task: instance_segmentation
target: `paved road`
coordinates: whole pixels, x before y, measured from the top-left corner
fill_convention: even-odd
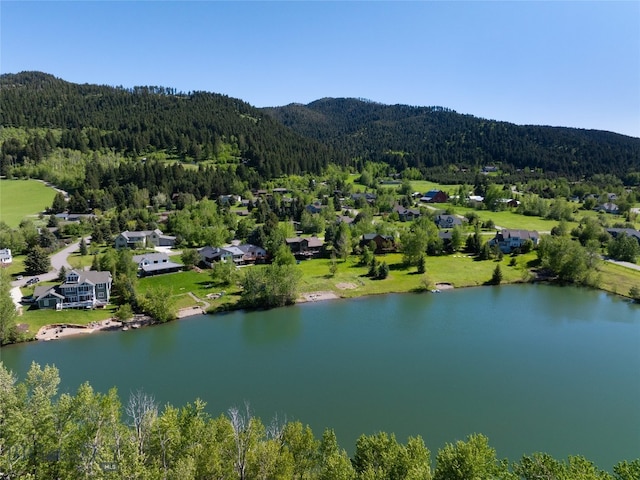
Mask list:
[[[68,261],[68,256],[79,249],[79,240],[69,245],[60,251],[51,256],[51,260],[52,270],[44,274],[38,275],[36,276],[42,281],[50,281],[55,280],[58,276],[59,270],[64,266],[66,270],[72,268]],[[24,277],[23,279],[14,281],[11,283],[12,287],[19,287],[24,286],[27,281],[33,277]]]
[[[51,281],[57,279],[60,270],[63,266],[68,270],[73,267],[68,262],[68,256],[79,249],[79,241],[73,243],[51,256],[51,260],[52,270],[44,274],[38,275],[37,276],[41,281]],[[22,294],[20,288],[25,285],[28,280],[35,277],[35,275],[31,277],[25,277],[20,280],[16,280],[11,283],[12,288],[10,293],[18,311],[21,307]]]

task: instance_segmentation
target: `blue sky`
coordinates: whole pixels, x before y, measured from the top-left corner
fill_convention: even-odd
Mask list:
[[[184,91],[207,90],[239,98],[259,107],[309,102],[324,97],[361,97],[384,103],[448,107],[465,114],[522,124],[535,124],[600,129],[640,137],[640,1],[619,2],[385,2],[353,1],[243,2],[96,1],[42,2],[1,0],[0,5],[0,70],[3,74],[36,69],[73,82],[126,86],[161,85]]]

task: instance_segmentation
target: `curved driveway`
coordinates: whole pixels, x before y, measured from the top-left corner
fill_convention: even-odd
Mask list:
[[[73,267],[68,262],[68,256],[79,249],[80,240],[69,245],[52,255],[50,260],[52,268],[49,272],[36,276],[42,281],[52,281],[57,279],[60,269],[63,267],[68,270]],[[19,280],[11,281],[11,296],[18,309],[21,307],[22,294],[20,288],[24,286],[29,279],[37,277],[35,276],[30,276]],[[88,235],[85,240],[91,238]]]

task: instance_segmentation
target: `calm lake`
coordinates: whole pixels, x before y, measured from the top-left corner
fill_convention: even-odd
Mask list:
[[[609,471],[616,461],[640,457],[640,307],[597,291],[539,285],[516,285],[447,291],[440,294],[404,294],[305,304],[281,309],[195,317],[163,326],[2,348],[0,353],[3,363],[22,378],[32,361],[59,367],[64,391],[73,391],[85,380],[102,392],[116,385],[125,402],[130,391],[141,389],[156,396],[157,402],[179,405],[201,398],[207,402],[209,411],[214,417],[248,401],[253,412],[267,423],[276,415],[309,424],[319,439],[325,426],[334,428],[341,446],[351,452],[360,433],[393,432],[402,443],[411,435],[421,435],[435,457],[436,449],[476,431],[486,434],[499,456],[517,460],[521,455],[543,450],[558,458],[580,453]]]

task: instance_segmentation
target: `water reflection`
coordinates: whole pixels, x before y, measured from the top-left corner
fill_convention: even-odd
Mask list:
[[[299,336],[302,329],[301,318],[302,311],[300,307],[294,305],[289,307],[253,312],[241,319],[243,337],[248,344],[255,345],[263,345],[284,344],[291,343]]]

